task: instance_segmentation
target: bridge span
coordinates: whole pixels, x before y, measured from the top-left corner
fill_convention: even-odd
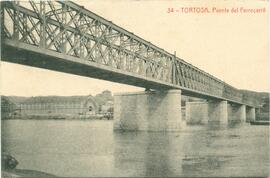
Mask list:
[[[168,120],[172,119],[172,125],[178,124],[172,118],[176,116],[167,113],[181,114],[181,94],[206,99],[208,104],[207,111],[209,118],[217,119],[224,118],[227,120],[229,113],[240,114],[242,118],[247,117],[255,119],[255,109],[259,104],[256,98],[244,94],[239,90],[198,68],[188,63],[182,59],[164,50],[128,31],[101,17],[79,5],[69,1],[1,1],[1,59],[5,61],[85,76],[156,90],[155,92],[147,92],[136,94],[129,94],[117,95],[115,100],[116,114],[115,118],[121,118],[125,117],[126,111],[118,107],[135,107],[129,114],[134,115],[133,121],[141,117],[151,117],[160,118],[159,113],[164,119],[159,124],[168,125]],[[136,111],[138,107],[134,102],[139,102],[143,105],[154,105],[147,109]],[[144,115],[131,114],[135,111],[144,113]],[[129,121],[121,121],[123,127],[123,122],[129,125]],[[126,106],[122,105],[123,101],[125,101]],[[160,104],[155,106],[155,101]],[[135,125],[137,128],[138,124],[136,121]]]

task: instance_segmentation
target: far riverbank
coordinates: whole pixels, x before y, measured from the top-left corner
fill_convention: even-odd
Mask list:
[[[18,116],[2,117],[2,120],[112,120],[113,118],[112,114],[108,115],[95,115],[91,116],[73,115],[28,115]]]

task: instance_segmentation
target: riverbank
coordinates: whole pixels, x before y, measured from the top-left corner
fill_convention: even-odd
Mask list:
[[[21,169],[14,169],[12,170],[2,170],[1,176],[4,178],[17,177],[56,177],[55,175],[49,174],[44,172],[31,170]]]
[[[6,178],[11,177],[56,177],[54,175],[39,171],[34,170],[18,169],[16,167],[19,163],[16,158],[15,158],[8,153],[2,150],[1,157],[1,176]]]
[[[21,116],[12,116],[2,117],[2,120],[111,120],[112,118],[112,116],[102,115],[93,115],[89,116],[81,115],[23,115]]]

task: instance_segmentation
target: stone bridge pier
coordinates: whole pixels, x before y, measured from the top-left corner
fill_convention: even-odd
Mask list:
[[[229,103],[228,106],[228,119],[229,121],[244,122],[246,121],[246,106],[244,105],[235,104]]]
[[[227,124],[228,120],[228,105],[227,101],[209,100],[211,101],[187,102],[186,103],[186,120],[187,124],[206,124],[209,122],[217,122],[223,124]]]
[[[252,120],[255,120],[255,108],[252,108],[245,105],[231,103],[231,102],[219,100],[200,101],[192,102],[186,102],[186,120],[182,120],[181,107],[181,90],[166,90],[162,91],[148,91],[128,93],[119,93],[114,95],[114,130],[146,131],[181,131],[185,126],[185,124],[206,124],[214,122],[225,125],[230,121],[244,122]]]
[[[186,112],[185,117],[186,115],[186,120],[187,124],[192,124],[190,125],[199,124],[207,124],[208,122],[208,103],[203,101],[198,101],[194,102],[186,102]]]
[[[255,108],[249,107],[245,105],[230,103],[226,102],[228,101],[208,100],[210,101],[194,102],[187,102],[186,105],[186,120],[187,124],[206,124],[209,122],[218,122],[221,124],[226,124],[231,121],[235,122],[248,122],[254,120],[255,120]]]
[[[246,110],[246,120],[247,122],[254,121],[255,121],[256,117],[255,116],[256,111],[255,113],[255,108],[253,107],[248,107],[247,105]]]
[[[114,97],[114,130],[128,130],[137,131],[141,130],[148,131],[179,131],[186,123],[182,121],[181,114],[181,90],[168,90],[164,91],[146,91],[142,92],[128,93],[116,94]]]

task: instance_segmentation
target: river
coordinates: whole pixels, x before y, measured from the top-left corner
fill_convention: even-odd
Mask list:
[[[221,127],[217,125],[199,126],[188,126],[180,132],[113,132],[113,121],[106,121],[56,120],[4,120],[2,123],[2,148],[16,158],[19,162],[17,169],[27,169],[36,170],[49,173],[57,176],[72,177],[109,176],[115,177],[124,176],[237,176],[267,176],[269,169],[269,126],[251,126],[247,123],[241,124],[230,124],[226,127]]]

